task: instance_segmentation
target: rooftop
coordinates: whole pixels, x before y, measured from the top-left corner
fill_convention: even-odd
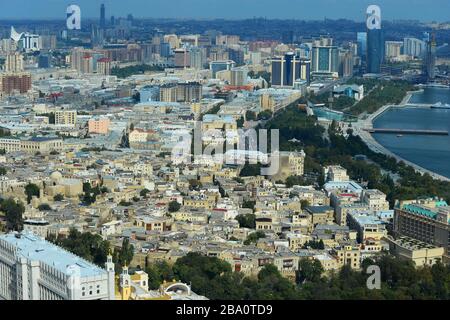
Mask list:
[[[106,274],[106,270],[103,269],[45,240],[31,233],[24,232],[23,234],[11,233],[0,236],[0,241],[3,241],[15,247],[17,251],[17,255],[32,261],[38,261],[46,264],[67,275],[71,268],[75,266],[79,268],[81,277],[87,277],[100,276]]]

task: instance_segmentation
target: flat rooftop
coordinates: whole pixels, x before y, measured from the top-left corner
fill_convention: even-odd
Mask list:
[[[81,277],[91,277],[105,275],[107,271],[47,241],[31,233],[27,233],[25,232],[20,235],[16,232],[0,236],[0,241],[3,241],[15,247],[18,255],[32,261],[39,261],[52,267],[65,274],[68,274],[69,267],[75,266],[79,268]]]

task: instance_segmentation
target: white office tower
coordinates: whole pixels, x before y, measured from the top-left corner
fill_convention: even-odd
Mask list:
[[[0,236],[0,300],[114,300],[114,267],[110,256],[106,264],[107,271],[31,233],[15,233]]]

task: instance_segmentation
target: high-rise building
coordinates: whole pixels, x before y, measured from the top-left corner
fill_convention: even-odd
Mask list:
[[[339,76],[342,77],[349,77],[353,76],[353,72],[354,60],[353,52],[349,50],[340,50],[339,53]]]
[[[367,32],[359,32],[358,31],[357,36],[358,55],[362,60],[365,61],[367,57]]]
[[[394,231],[397,236],[407,236],[445,249],[446,260],[449,261],[450,237],[450,223],[450,208],[445,201],[433,199],[427,199],[423,200],[403,201],[397,203],[395,208],[394,223]]]
[[[97,60],[97,73],[103,75],[110,75],[111,73],[112,66],[111,62],[112,63],[111,59],[107,58],[101,58]]]
[[[338,78],[339,68],[339,52],[338,47],[334,46],[320,46],[314,45],[312,49],[312,76],[315,78]]]
[[[436,76],[435,72],[436,64],[436,44],[435,33],[432,34],[426,33],[426,39],[425,37],[426,43],[426,51],[424,67],[424,72],[427,77],[428,80],[434,80]]]
[[[180,48],[182,49],[178,49],[174,50],[174,56],[175,54],[174,60],[174,64],[175,68],[186,68],[190,67],[190,59],[189,54],[190,54],[189,50],[185,48]]]
[[[215,78],[217,73],[217,72],[227,70],[229,71],[230,70],[234,67],[235,67],[235,62],[231,60],[227,60],[223,61],[212,61],[210,64],[210,69],[212,72],[212,78]]]
[[[367,73],[377,74],[381,72],[381,65],[384,60],[384,52],[385,48],[384,41],[384,34],[382,29],[369,29],[367,33],[367,56],[366,60],[367,64]]]
[[[426,45],[425,41],[419,40],[421,39],[406,37],[408,38],[404,38],[403,45],[403,52],[404,54],[412,57],[417,58],[423,57],[426,51]]]
[[[238,65],[242,65],[244,62],[244,52],[242,51],[243,50],[230,48],[228,51],[229,59],[235,61],[236,64]]]
[[[57,45],[57,37],[54,35],[44,35],[42,36],[41,37],[42,45],[42,49],[47,50],[56,49]]]
[[[177,86],[176,101],[181,102],[199,102],[202,98],[202,87],[201,83],[192,81],[192,82],[177,83],[179,84]]]
[[[100,13],[100,28],[105,28],[106,26],[106,11],[105,4],[101,4]]]
[[[177,102],[177,84],[166,84],[160,87],[160,101],[163,102]]]
[[[203,48],[194,47],[190,49],[190,67],[199,70],[204,69],[204,67],[206,60],[206,50]]]
[[[403,43],[405,42],[401,41],[386,41],[385,44],[385,58],[390,61],[391,60],[395,60],[393,59],[399,58],[402,53]]]
[[[16,73],[23,72],[24,70],[24,64],[23,55],[17,52],[11,52],[6,55],[5,66],[4,65],[5,72],[10,73]]]
[[[310,77],[311,65],[310,60],[303,59],[291,52],[281,57],[277,57],[273,58],[271,63],[272,69],[272,86],[289,87],[293,87],[296,80],[304,80],[308,82],[310,81]]]
[[[248,68],[246,67],[237,67],[239,68],[235,68],[231,69],[231,83],[229,83],[233,86],[243,86],[247,84],[248,72]]]
[[[10,74],[4,73],[6,74],[0,74],[0,95],[10,95],[16,92],[22,94],[26,93],[30,91],[32,87],[31,74],[27,73],[22,73]]]

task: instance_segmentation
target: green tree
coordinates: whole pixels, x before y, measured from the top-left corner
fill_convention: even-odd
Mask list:
[[[245,214],[243,215],[238,215],[236,218],[236,219],[239,223],[240,227],[243,228],[255,229],[256,227],[256,216],[253,214]]]
[[[10,198],[9,199],[2,201],[0,207],[1,211],[5,213],[7,228],[8,230],[17,231],[21,231],[23,228],[23,213],[25,212],[25,208],[23,204],[19,201],[16,202],[14,199]]]
[[[303,283],[304,281],[315,282],[319,281],[324,271],[323,267],[319,260],[303,258],[299,262],[299,270],[297,273],[297,282],[299,283]]]
[[[178,212],[181,208],[181,204],[176,201],[171,201],[169,204],[168,209],[170,213]]]
[[[249,121],[255,121],[257,120],[257,116],[255,112],[248,110],[246,113],[246,120]]]
[[[150,192],[151,191],[147,189],[143,189],[142,191],[141,189],[140,196],[144,198],[147,197],[147,196]]]
[[[258,114],[258,120],[268,120],[273,116],[273,112],[269,110],[265,110]]]
[[[27,197],[27,202],[30,203],[31,203],[33,196],[39,197],[40,195],[40,191],[39,187],[36,184],[30,183],[29,184],[25,186],[25,193]]]
[[[51,211],[52,209],[49,204],[41,204],[38,206],[38,210],[41,211]]]
[[[265,238],[266,237],[265,233],[261,231],[256,231],[258,232],[251,233],[244,242],[244,245],[250,245],[254,243],[257,243],[259,239]]]
[[[75,229],[71,229],[67,238],[57,238],[53,237],[48,239],[49,240],[71,252],[103,268],[106,261],[109,253],[110,245],[108,241],[103,240],[101,236],[97,234],[95,235],[89,232],[81,233]]]

